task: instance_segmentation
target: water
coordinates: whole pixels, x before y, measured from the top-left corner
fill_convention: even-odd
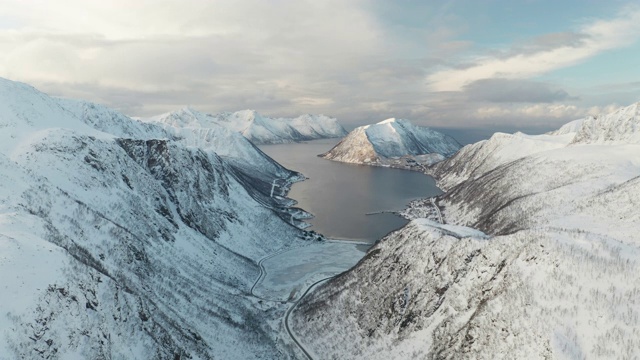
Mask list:
[[[399,216],[387,213],[371,215],[365,214],[377,212],[402,210],[411,200],[442,194],[432,178],[421,173],[404,170],[340,163],[319,158],[317,155],[330,150],[340,139],[329,139],[303,143],[276,145],[264,145],[259,148],[287,168],[303,173],[310,179],[293,185],[288,196],[298,201],[298,206],[312,213],[315,217],[307,222],[312,224],[311,229],[332,238],[362,240],[370,242],[376,241],[388,233],[405,225],[407,221]]]

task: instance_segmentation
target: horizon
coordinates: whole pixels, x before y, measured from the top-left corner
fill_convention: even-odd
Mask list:
[[[633,62],[640,56],[640,6],[631,1],[567,1],[560,4],[549,1],[446,1],[441,3],[405,1],[391,3],[371,0],[344,2],[279,1],[267,4],[257,1],[193,1],[139,2],[132,8],[122,0],[105,4],[73,0],[43,4],[32,1],[9,0],[0,4],[0,50],[0,76],[30,84],[51,95],[101,103],[133,117],[147,117],[189,106],[208,113],[253,109],[266,116],[291,117],[306,113],[334,116],[347,128],[376,122],[391,117],[408,119],[419,125],[459,132],[480,133],[515,130],[535,133],[549,131],[575,119],[607,112],[640,101],[640,72]]]

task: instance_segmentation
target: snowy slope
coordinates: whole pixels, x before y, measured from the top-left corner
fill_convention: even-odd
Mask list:
[[[629,142],[640,143],[640,102],[639,102],[609,114],[588,118],[584,120],[579,129],[573,142],[576,143],[612,143]]]
[[[569,125],[557,133],[537,136],[497,134],[489,140],[467,146],[451,158],[434,166],[433,173],[448,192],[436,199],[447,223],[458,227],[444,228],[426,219],[418,219],[379,242],[354,269],[322,287],[301,305],[292,317],[295,330],[311,350],[326,357],[373,359],[433,358],[444,359],[547,358],[635,358],[640,352],[640,245],[640,144],[635,137],[637,118],[636,104],[612,114],[596,117],[597,127],[589,119]],[[430,202],[415,202],[416,206],[430,206]],[[591,142],[580,140],[588,132]]]
[[[103,132],[124,138],[153,139],[175,139],[171,134],[162,129],[162,127],[132,119],[116,111],[105,106],[80,100],[68,99],[55,99],[61,106],[83,122],[93,128]]]
[[[575,137],[575,132],[556,135],[527,135],[520,132],[514,134],[496,133],[489,139],[465,146],[454,156],[438,164],[427,172],[437,173],[439,187],[446,190],[465,180],[476,178],[488,172],[496,167],[535,153],[566,147]],[[469,162],[469,158],[473,158],[473,162]]]
[[[271,118],[265,117],[253,110],[246,110],[234,112],[227,112],[213,115],[205,114],[189,108],[183,109],[149,118],[143,121],[160,123],[178,128],[207,128],[222,127],[241,134],[255,144],[269,144],[293,142],[327,138],[342,137],[347,133],[336,119],[321,115],[303,115],[296,118]]]
[[[278,307],[261,305],[247,294],[260,271],[256,261],[269,252],[296,244],[303,231],[284,222],[286,199],[269,198],[271,176],[282,175],[284,182],[295,180],[298,175],[283,169],[254,174],[240,173],[237,165],[256,166],[250,157],[241,162],[242,153],[233,153],[234,161],[227,161],[208,147],[197,147],[207,139],[187,141],[154,125],[137,122],[99,105],[51,98],[27,85],[0,79],[0,290],[0,359],[31,358],[84,358],[147,359],[156,358],[231,359],[288,357],[289,349],[276,345],[274,332],[265,320],[278,318]]]
[[[417,160],[428,165],[440,161],[456,152],[461,147],[453,138],[425,127],[414,126],[407,120],[391,118],[372,125],[368,125],[356,128],[331,150],[321,155],[321,157],[332,160],[351,163],[401,167],[415,164]],[[404,157],[403,161],[397,160]]]
[[[253,183],[252,187],[261,190],[256,196],[270,195],[273,180],[287,178],[294,182],[304,179],[302,175],[284,168],[260,150],[250,141],[239,133],[218,124],[211,116],[189,108],[185,108],[180,110],[160,116],[152,121],[146,119],[144,123],[162,128],[176,140],[186,146],[214,152],[232,166],[237,177]],[[276,188],[280,191],[276,195],[283,195],[289,184]]]
[[[28,85],[14,82],[0,78],[0,101],[2,101],[0,109],[0,131],[2,138],[0,145],[0,153],[10,153],[15,147],[38,131],[54,127],[62,127],[74,129],[98,136],[99,132],[78,120],[73,114],[62,106],[57,99],[51,98]],[[32,106],[35,102],[39,106]]]

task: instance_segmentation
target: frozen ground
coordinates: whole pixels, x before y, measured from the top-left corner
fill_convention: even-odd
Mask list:
[[[266,274],[254,290],[254,294],[261,297],[286,301],[297,300],[307,287],[319,279],[338,274],[351,268],[362,258],[369,246],[347,241],[327,241],[312,243],[306,246],[286,251],[268,259],[262,263]]]

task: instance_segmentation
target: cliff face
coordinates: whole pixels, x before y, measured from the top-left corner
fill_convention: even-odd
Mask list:
[[[229,151],[222,158],[214,150],[215,144],[200,133],[176,134],[161,127],[136,121],[96,104],[53,99],[24,84],[0,80],[0,168],[0,274],[0,308],[0,359],[27,358],[246,358],[283,356],[266,319],[276,316],[247,294],[260,271],[256,261],[267,253],[297,243],[303,232],[280,218],[285,201],[269,197],[269,185],[274,177],[293,182],[300,176],[281,167],[240,136],[242,151]]]

